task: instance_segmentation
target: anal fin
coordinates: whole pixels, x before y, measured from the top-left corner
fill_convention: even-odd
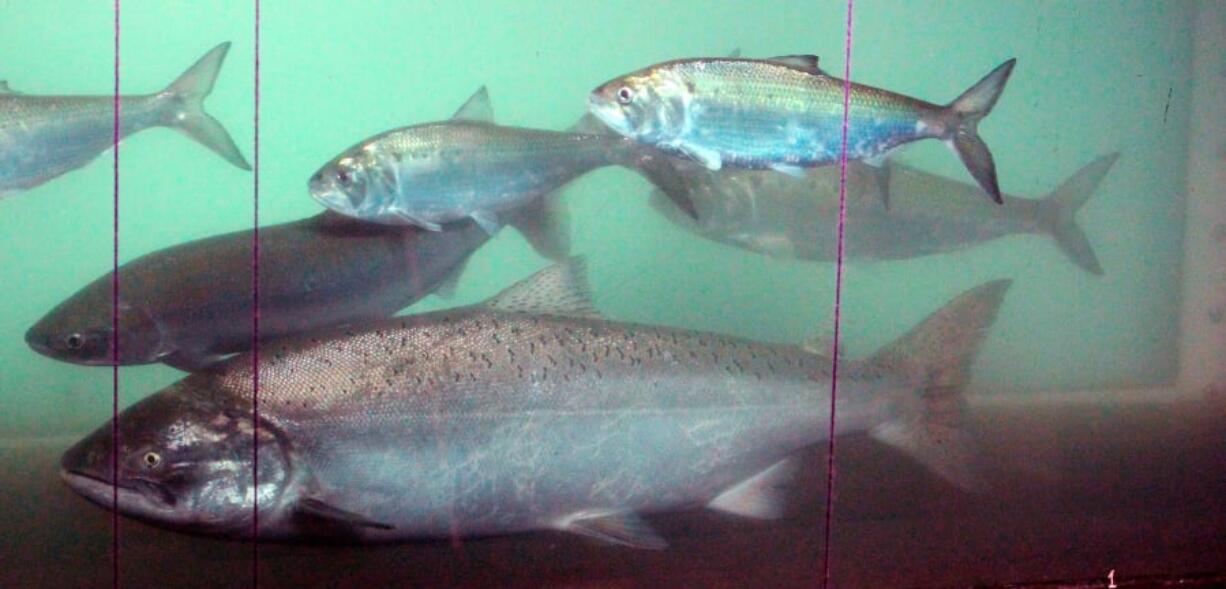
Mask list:
[[[613,544],[643,549],[660,550],[667,547],[667,542],[639,516],[631,511],[597,510],[588,510],[569,515],[558,521],[556,527],[561,530],[582,535]]]
[[[777,163],[770,166],[774,171],[779,172],[796,179],[804,179],[806,176],[806,170],[799,166],[787,164]]]
[[[781,517],[786,503],[786,492],[781,488],[789,483],[800,467],[797,458],[790,457],[774,464],[765,470],[737,484],[723,492],[707,504],[708,508],[749,518],[773,520]]]

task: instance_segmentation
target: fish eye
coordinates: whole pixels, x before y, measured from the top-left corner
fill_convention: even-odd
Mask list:
[[[347,185],[351,183],[352,177],[347,171],[342,168],[337,170],[336,175],[338,181],[342,184]]]
[[[633,93],[629,87],[623,86],[617,90],[617,97],[619,102],[624,105],[627,105],[631,103],[633,98]]]
[[[65,345],[71,350],[78,350],[82,348],[84,344],[84,337],[78,333],[72,333],[65,338]]]
[[[144,466],[147,468],[154,468],[161,464],[162,458],[157,452],[147,452],[143,457],[142,461]]]

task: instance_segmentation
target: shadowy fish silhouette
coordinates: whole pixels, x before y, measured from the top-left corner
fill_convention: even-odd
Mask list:
[[[845,234],[845,257],[850,260],[896,260],[954,251],[1009,235],[1024,233],[1049,234],[1072,262],[1090,273],[1101,275],[1104,271],[1075,216],[1117,160],[1117,152],[1100,157],[1073,173],[1043,199],[1004,196],[1005,207],[984,206],[977,187],[891,161],[881,168],[850,161],[847,170],[847,230]],[[708,239],[779,258],[830,261],[836,260],[840,170],[832,166],[809,170],[801,179],[765,171],[739,170],[709,171],[695,164],[681,167],[699,219],[677,214],[656,193],[652,205],[677,225]]]
[[[204,369],[229,354],[250,350],[253,341],[255,304],[252,292],[252,231],[245,230],[189,242],[144,255],[119,267],[119,350],[112,348],[112,275],[108,272],[54,308],[27,331],[25,339],[33,350],[57,360],[88,365],[110,365],[117,360],[122,365],[162,362],[187,371]],[[303,220],[260,228],[260,338],[277,338],[366,319],[390,316],[438,289],[446,291],[458,276],[470,254],[487,241],[489,236],[472,222],[454,223],[441,232],[429,232],[412,227],[391,227],[359,222],[329,212]]]

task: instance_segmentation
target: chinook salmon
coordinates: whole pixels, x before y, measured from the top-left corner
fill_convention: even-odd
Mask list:
[[[469,255],[487,241],[489,236],[472,222],[459,222],[440,232],[427,232],[413,227],[391,227],[362,223],[329,212],[300,221],[260,228],[260,336],[274,338],[367,319],[390,316],[447,284],[459,274]],[[249,350],[253,339],[252,232],[247,230],[201,239],[147,254],[119,267],[118,364],[125,365],[161,362],[189,371],[207,367],[229,354]],[[25,338],[31,349],[57,360],[90,365],[110,365],[116,360],[112,342],[112,275],[108,272],[54,308],[27,331]]]
[[[819,69],[817,56],[803,55],[760,59],[718,58],[673,60],[611,80],[594,90],[589,97],[590,111],[619,134],[670,153],[686,156],[715,171],[723,168],[772,169],[794,176],[803,175],[803,169],[838,162],[842,152],[845,82]],[[851,83],[848,100],[846,149],[848,160],[875,159],[905,143],[934,137],[951,145],[980,186],[996,203],[1002,203],[993,156],[976,131],[979,121],[991,112],[1016,62],[1010,58],[948,105],[942,106],[870,86]]]
[[[323,166],[309,181],[310,194],[323,205],[346,216],[387,224],[413,225],[437,231],[440,223],[471,218],[493,235],[506,220],[520,228],[530,240],[542,233],[539,227],[522,224],[525,217],[516,211],[532,207],[548,209],[545,197],[573,179],[598,168],[619,164],[639,171],[668,194],[675,194],[681,180],[676,176],[667,157],[617,136],[548,131],[495,125],[487,90],[482,86],[449,121],[417,125],[385,132],[360,142]],[[547,233],[537,238],[537,245],[559,260],[566,252],[549,251]],[[693,207],[679,195],[677,204],[692,215]]]
[[[28,189],[83,166],[111,147],[114,141],[114,113],[115,101],[113,96],[33,96],[12,91],[6,83],[0,81],[0,193]],[[165,89],[155,94],[120,97],[119,133],[122,138],[149,128],[161,126],[173,128],[187,135],[241,169],[251,169],[227,132],[220,123],[203,110],[203,101],[211,91],[230,44],[225,42],[212,49]]]
[[[580,265],[573,263],[548,268],[482,305],[375,322],[335,334],[268,343],[260,355],[259,419],[253,421],[252,358],[242,355],[207,373],[194,374],[134,405],[107,424],[69,449],[62,458],[62,476],[73,490],[101,506],[111,508],[114,488],[120,513],[178,531],[251,538],[256,502],[260,539],[382,541],[560,530],[628,546],[662,549],[667,543],[639,516],[700,506],[753,518],[780,518],[783,500],[778,487],[795,469],[796,452],[828,436],[831,358],[802,346],[761,343],[709,333],[610,321],[599,317],[588,298]],[[954,484],[971,489],[981,485],[960,411],[961,389],[1009,283],[1001,280],[969,290],[873,356],[839,367],[838,433],[862,430],[912,456]]]
[[[1048,235],[1073,263],[1092,274],[1104,273],[1094,250],[1075,217],[1119,157],[1114,153],[1099,157],[1073,173],[1043,199],[1004,196],[1005,207],[984,206],[978,187],[890,161],[881,169],[852,161],[847,168],[847,223],[845,255],[850,260],[895,260],[955,251],[1009,235],[1030,233]],[[840,172],[836,167],[815,168],[799,180],[767,171],[737,170],[710,171],[692,164],[681,168],[699,215],[697,220],[675,213],[659,193],[653,196],[652,205],[673,222],[707,239],[780,258],[831,261],[836,259]]]

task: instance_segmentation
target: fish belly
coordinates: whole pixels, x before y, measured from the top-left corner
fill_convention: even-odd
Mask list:
[[[399,159],[394,173],[384,174],[386,184],[383,201],[385,208],[416,218],[436,223],[455,221],[479,212],[496,213],[519,207],[556,189],[578,176],[609,161],[598,148],[571,141],[531,134],[521,138],[489,140],[482,136],[466,142],[459,139],[464,147],[453,154],[437,153],[427,160]],[[495,132],[513,134],[515,130],[499,130]]]
[[[781,164],[811,167],[831,164],[839,161],[843,141],[842,115],[778,115],[750,112],[735,108],[708,107],[695,117],[681,140],[682,147],[696,146],[702,150],[718,152],[722,155],[726,164],[744,168],[759,169]],[[849,159],[856,160],[878,156],[899,145],[919,138],[916,118],[877,116],[851,117],[848,122],[847,150]]]
[[[786,405],[680,409],[653,407],[613,410],[443,414],[388,420],[358,440],[352,427],[314,435],[306,463],[332,503],[396,527],[393,531],[368,531],[372,539],[484,535],[553,528],[568,515],[593,510],[664,511],[705,504],[722,491],[764,469],[807,444],[823,439],[820,404]]]

